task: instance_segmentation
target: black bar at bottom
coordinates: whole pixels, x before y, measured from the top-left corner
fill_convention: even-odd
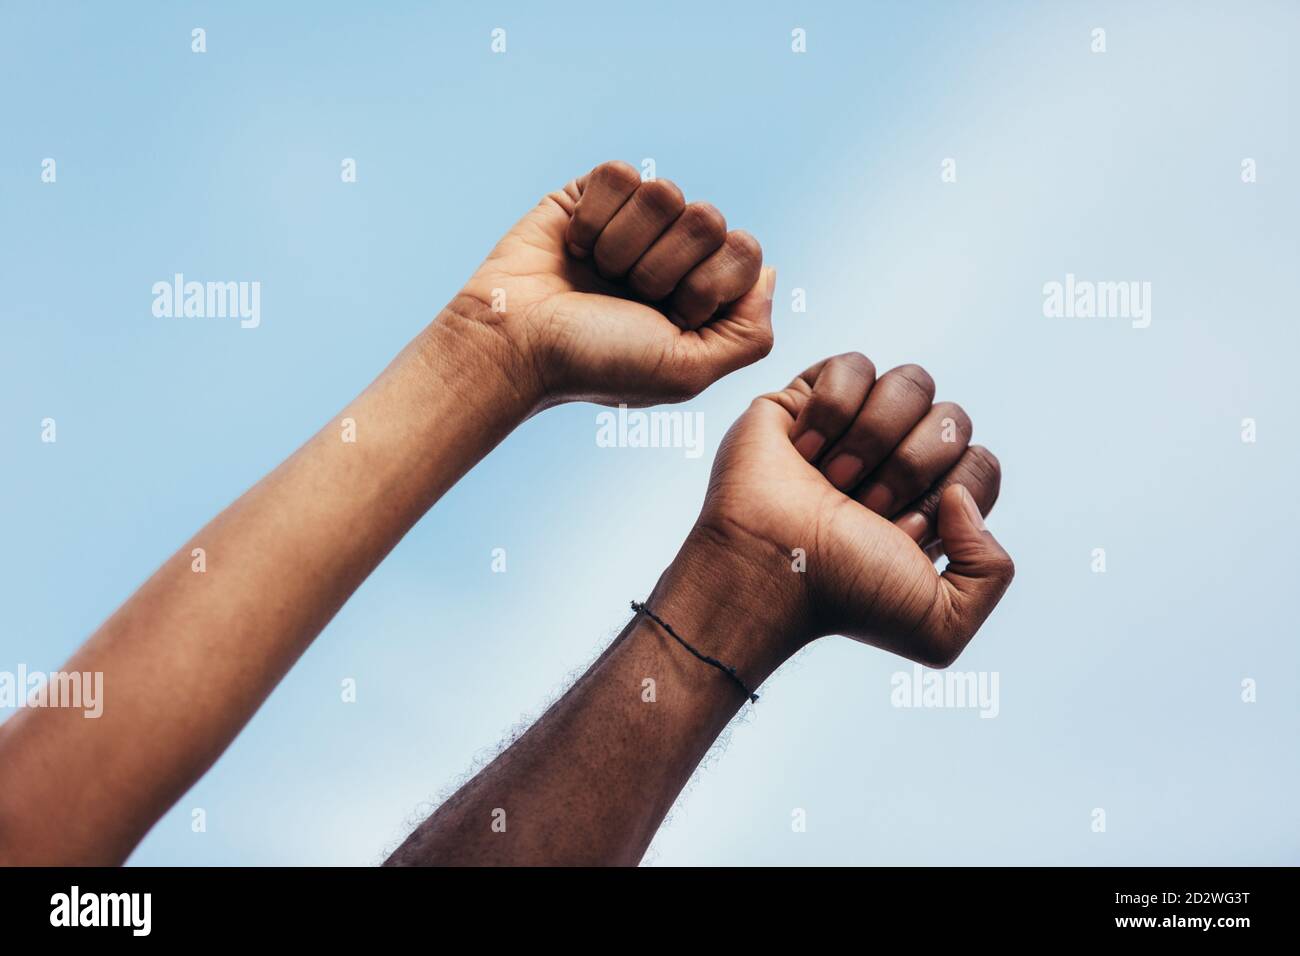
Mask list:
[[[902,932],[921,946],[948,939],[995,941],[1101,937],[1181,944],[1198,938],[1227,946],[1261,931],[1272,937],[1292,922],[1296,882],[1295,868],[974,868],[549,870],[223,869],[0,869],[0,931],[7,943],[74,935],[82,945],[103,942],[244,942],[286,937],[298,944],[376,944],[410,934],[424,946],[499,942],[516,934],[523,942],[633,941],[675,945],[713,938],[743,947],[782,925],[811,942],[839,937],[874,946]]]

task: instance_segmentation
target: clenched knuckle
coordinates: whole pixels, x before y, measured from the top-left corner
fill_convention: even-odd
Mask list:
[[[859,352],[851,353],[854,367],[863,378],[873,381],[876,375],[876,367],[870,358]]]
[[[678,214],[683,210],[685,203],[684,197],[680,189],[673,182],[666,180],[653,180],[642,185],[639,192],[642,200],[656,215],[673,215]]]
[[[838,355],[831,359],[831,363],[859,378],[869,380],[874,379],[875,373],[875,367],[873,362],[861,352],[849,352]]]
[[[936,410],[940,413],[942,420],[950,420],[954,423],[961,434],[968,436],[972,433],[972,423],[968,414],[959,404],[952,402],[942,402],[935,406]]]
[[[726,235],[726,219],[717,208],[706,202],[697,202],[689,204],[683,213],[683,224],[691,239],[715,245],[723,241]]]
[[[975,445],[968,450],[969,462],[969,468],[973,475],[975,480],[991,488],[996,492],[1000,483],[1001,471],[1000,462],[994,454],[983,446]]]
[[[733,256],[738,262],[753,263],[762,263],[762,247],[758,240],[751,234],[743,230],[733,230],[727,234],[726,242]]]
[[[634,188],[640,181],[640,175],[634,167],[624,161],[607,161],[597,166],[592,173],[592,180],[616,188],[624,190]]]
[[[914,389],[925,396],[927,402],[932,401],[935,393],[935,383],[931,375],[921,366],[914,364],[907,364],[896,368],[891,375],[906,388]]]

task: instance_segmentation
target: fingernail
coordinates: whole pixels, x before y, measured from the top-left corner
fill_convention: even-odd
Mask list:
[[[985,531],[986,527],[984,520],[976,503],[967,489],[963,486],[959,486],[963,505],[972,522],[978,530]]]
[[[567,243],[567,248],[571,255],[577,258],[586,258],[588,251],[572,242]]]
[[[929,522],[921,512],[913,511],[898,519],[896,525],[915,541],[920,544],[927,533],[929,526]]]
[[[863,464],[862,460],[855,455],[843,453],[836,456],[827,467],[825,474],[831,484],[842,490],[851,487],[861,471]]]
[[[811,461],[823,447],[826,441],[825,436],[815,430],[808,430],[795,443],[796,451],[807,460]]]
[[[894,495],[887,485],[878,482],[871,486],[865,494],[862,500],[863,505],[870,510],[879,514],[885,514],[893,501]]]
[[[765,299],[769,301],[773,300],[776,281],[776,269],[773,267],[766,267],[764,271],[765,272],[764,293]]]

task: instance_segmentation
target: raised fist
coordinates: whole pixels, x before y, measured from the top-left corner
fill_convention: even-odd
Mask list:
[[[668,180],[642,181],[636,170],[626,163],[608,162],[550,194],[508,232],[464,288],[451,310],[497,332],[505,347],[501,353],[523,385],[535,391],[539,406],[575,400],[635,406],[689,399],[726,374],[764,357],[772,346],[771,303],[776,273],[763,268],[759,242],[743,231],[728,231],[724,216],[709,203],[686,202],[680,189]]]
[[[717,560],[694,558],[696,568],[713,563],[728,592],[762,596],[762,612],[777,640],[788,641],[781,657],[819,635],[845,634],[930,666],[945,667],[958,656],[1000,599],[1014,575],[1013,563],[981,520],[998,498],[1000,463],[987,449],[970,445],[971,421],[960,407],[947,401],[934,404],[934,380],[917,365],[902,366],[879,377],[867,357],[855,353],[824,360],[800,375],[786,389],[757,398],[724,438],[693,538]],[[945,552],[949,563],[941,576],[932,562]]]

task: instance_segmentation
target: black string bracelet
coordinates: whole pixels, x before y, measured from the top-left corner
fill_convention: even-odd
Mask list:
[[[699,651],[678,635],[672,627],[657,615],[644,603],[632,601],[631,608],[638,613],[643,613],[657,624],[668,634],[699,660],[720,670],[730,678],[745,694],[752,704],[759,700],[759,695],[750,690],[739,676],[735,668]]]

